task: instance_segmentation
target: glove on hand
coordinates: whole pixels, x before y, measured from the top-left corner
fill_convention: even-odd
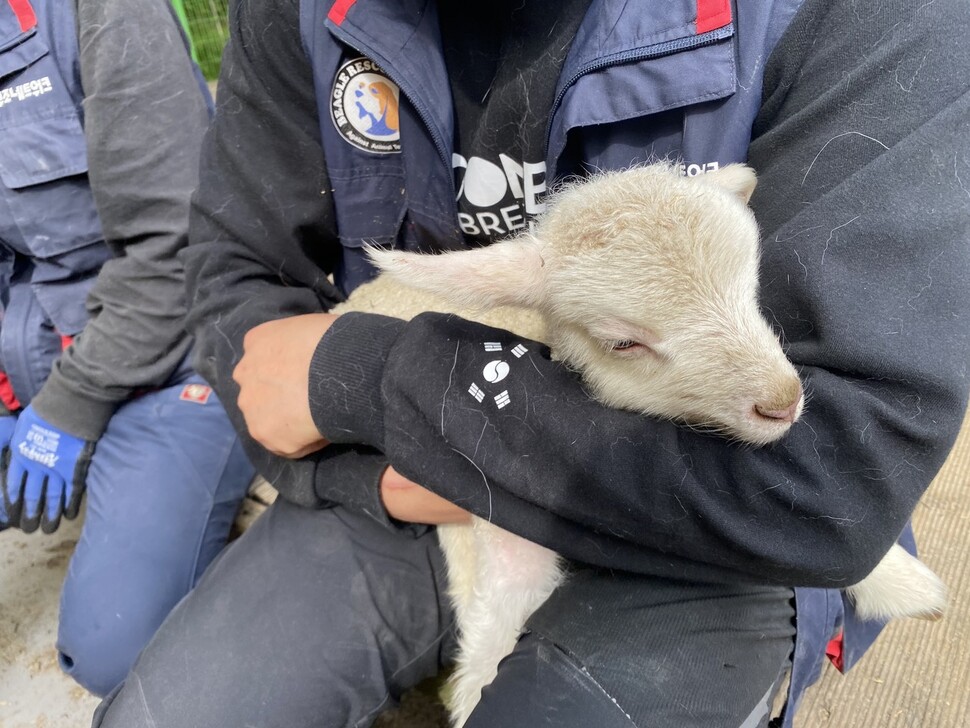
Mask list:
[[[13,435],[17,420],[16,415],[10,414],[0,416],[0,489],[6,484],[6,476],[10,459],[10,443]],[[10,520],[7,515],[4,504],[4,499],[0,497],[0,532],[10,525]]]
[[[32,406],[28,406],[17,419],[10,445],[10,461],[4,491],[4,503],[11,525],[18,525],[27,533],[35,531],[40,524],[43,533],[51,533],[57,529],[62,515],[70,520],[77,516],[95,443],[75,437],[52,426],[37,415]]]

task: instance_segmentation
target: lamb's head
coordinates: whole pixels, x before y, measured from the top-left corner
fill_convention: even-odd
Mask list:
[[[549,321],[549,342],[557,356],[581,371],[597,398],[609,405],[708,427],[750,443],[764,444],[783,436],[802,411],[802,386],[778,339],[760,313],[757,301],[758,229],[746,202],[756,185],[753,171],[735,164],[697,178],[685,178],[666,165],[653,165],[596,176],[555,193],[532,234],[478,250],[427,257],[389,251],[374,254],[379,265],[414,286],[435,292],[464,306],[486,308],[498,305],[537,307]]]

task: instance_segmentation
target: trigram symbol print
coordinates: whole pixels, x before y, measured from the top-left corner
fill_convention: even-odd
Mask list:
[[[483,401],[485,394],[477,385],[473,383],[467,392],[473,397],[480,403]]]
[[[517,358],[521,358],[529,350],[523,345],[518,343],[510,352]]]
[[[510,397],[507,390],[505,390],[495,397],[494,400],[499,410],[503,408],[510,403]]]
[[[486,352],[493,352],[502,351],[502,344],[499,342],[484,342],[484,348]]]

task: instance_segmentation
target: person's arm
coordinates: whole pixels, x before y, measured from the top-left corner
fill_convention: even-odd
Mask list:
[[[242,0],[231,5],[229,23],[230,40],[224,53],[215,118],[203,144],[199,189],[193,200],[190,221],[190,244],[183,253],[190,303],[188,326],[196,338],[195,367],[214,386],[242,438],[254,467],[289,500],[310,507],[338,502],[364,512],[383,522],[388,520],[379,496],[379,482],[388,460],[375,449],[353,445],[332,446],[297,460],[280,457],[259,446],[249,435],[237,402],[238,388],[232,377],[248,331],[267,321],[326,310],[343,297],[327,278],[340,254],[328,195],[330,187],[324,164],[311,71],[300,40],[298,0],[276,3]]]
[[[405,325],[356,314],[342,316],[321,340],[310,368],[311,413],[325,436],[336,442],[364,442],[383,450],[400,473],[499,525],[582,561],[676,577],[719,580],[754,579],[789,585],[843,587],[865,576],[897,537],[955,438],[967,401],[970,252],[968,230],[970,59],[956,2],[924,5],[911,17],[890,17],[885,9],[853,22],[850,11],[810,1],[769,62],[765,102],[749,155],[762,180],[752,202],[764,235],[763,308],[784,332],[789,354],[805,378],[810,398],[804,416],[780,444],[762,449],[745,448],[674,425],[604,408],[588,398],[576,377],[533,348],[529,366],[518,366],[510,404],[502,409],[480,405],[467,394],[490,358],[481,342],[514,343],[514,336],[449,317],[426,314]]]
[[[165,0],[78,0],[77,7],[89,177],[106,241],[116,256],[103,265],[88,300],[89,322],[58,361],[32,406],[51,424],[84,440],[97,441],[116,408],[138,390],[158,386],[167,380],[191,347],[184,329],[184,276],[176,254],[187,242],[189,196],[196,185],[199,150],[209,112],[176,21]]]

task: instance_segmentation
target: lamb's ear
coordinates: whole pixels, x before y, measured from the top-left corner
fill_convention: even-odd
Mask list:
[[[713,182],[726,189],[739,197],[744,204],[748,204],[757,184],[757,178],[754,169],[744,164],[735,163],[710,171],[699,177],[699,179]]]
[[[484,309],[504,305],[534,306],[540,303],[545,279],[544,263],[539,243],[530,235],[476,249],[431,255],[373,248],[367,252],[379,269],[413,287],[428,291],[459,305],[475,309]]]

